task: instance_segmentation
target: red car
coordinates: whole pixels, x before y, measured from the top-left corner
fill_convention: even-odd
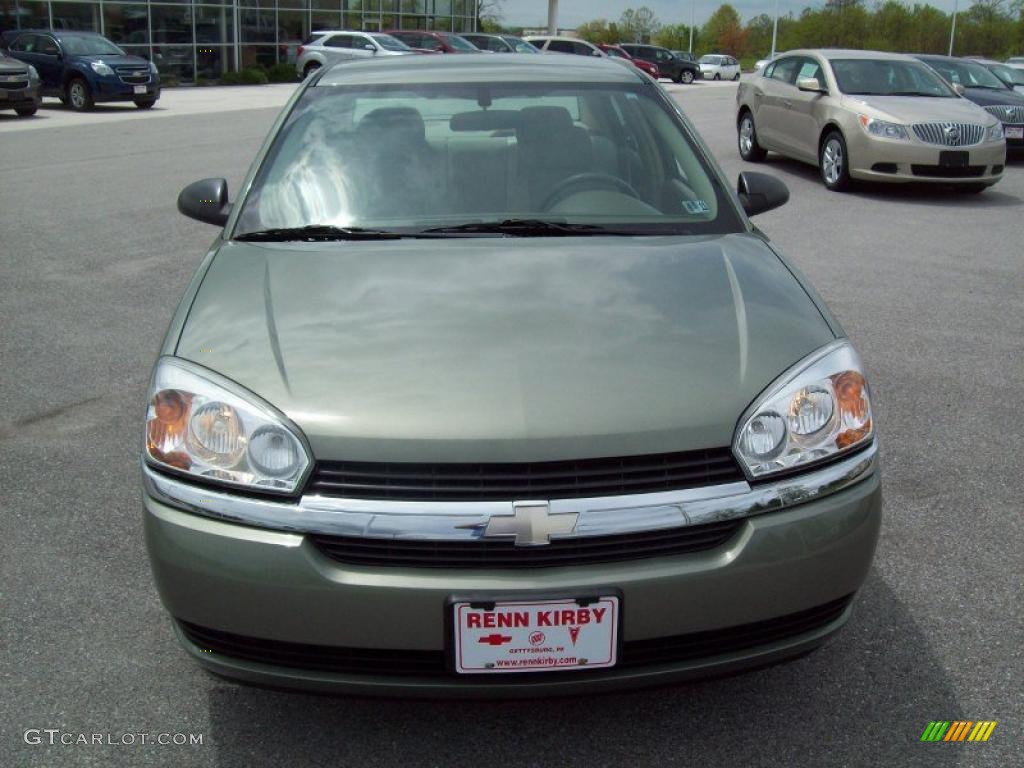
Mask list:
[[[400,40],[410,47],[418,51],[438,53],[480,53],[479,49],[471,43],[458,35],[446,32],[419,30],[387,30],[386,33]]]
[[[599,44],[598,47],[609,56],[631,61],[634,65],[655,79],[659,78],[659,72],[657,66],[644,60],[635,58],[618,45],[603,44]]]

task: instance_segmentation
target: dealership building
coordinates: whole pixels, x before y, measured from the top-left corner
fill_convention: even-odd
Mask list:
[[[258,65],[267,66],[295,60],[297,47],[313,32],[324,29],[352,29],[374,31],[396,28],[411,29],[432,29],[459,32],[476,30],[478,0],[220,0],[155,0],[151,2],[125,2],[106,0],[57,1],[41,0],[0,0],[0,31],[22,28],[78,29],[99,32],[129,52],[154,60],[163,74],[185,83],[201,78],[218,78],[224,71]]]

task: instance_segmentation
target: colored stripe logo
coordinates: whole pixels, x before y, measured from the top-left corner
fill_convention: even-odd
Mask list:
[[[997,721],[930,721],[919,741],[926,742],[961,742],[965,741],[976,742],[988,741],[997,724]]]

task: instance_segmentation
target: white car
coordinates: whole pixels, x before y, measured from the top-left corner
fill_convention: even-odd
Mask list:
[[[1007,66],[1012,67],[1018,69],[1024,69],[1024,57],[1012,57],[1007,59],[1005,63]]]
[[[607,55],[595,45],[583,39],[541,35],[539,36],[530,36],[523,38],[529,43],[539,50],[545,53],[557,53],[599,57],[603,57]]]
[[[702,57],[697,61],[704,79],[721,80],[739,80],[741,71],[739,62],[734,58],[728,55],[710,54]]]
[[[316,32],[296,50],[296,73],[303,78],[323,66],[341,61],[381,56],[406,55],[415,53],[411,48],[393,36],[384,33],[343,30],[334,31],[325,30]]]

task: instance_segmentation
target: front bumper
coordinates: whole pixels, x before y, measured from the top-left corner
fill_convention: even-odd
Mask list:
[[[151,75],[148,83],[136,84],[123,82],[118,76],[104,76],[96,78],[92,86],[92,94],[95,102],[106,102],[148,100],[159,100],[161,88],[158,78]],[[143,92],[137,92],[136,88],[143,88]]]
[[[447,570],[343,565],[326,557],[303,533],[269,530],[193,514],[145,493],[145,530],[152,567],[163,603],[177,622],[216,633],[228,633],[251,649],[268,646],[309,649],[267,659],[254,650],[240,654],[222,649],[239,646],[236,640],[215,650],[199,646],[177,627],[184,647],[198,662],[215,673],[255,683],[317,690],[400,695],[444,695],[490,696],[563,694],[667,682],[770,663],[812,649],[840,627],[849,616],[849,605],[837,602],[856,592],[868,573],[880,526],[882,494],[872,448],[845,461],[858,464],[859,476],[841,489],[799,504],[745,518],[737,533],[722,546],[696,553],[623,562],[529,569]],[[796,623],[790,635],[762,634],[766,641],[707,648],[702,654],[597,670],[494,676],[457,676],[440,668],[420,674],[342,671],[316,667],[323,650],[375,650],[395,656],[447,655],[446,600],[455,594],[576,594],[610,586],[622,595],[624,647],[684,642],[733,628],[754,627],[829,605],[840,605],[820,623]]]
[[[966,147],[946,147],[928,144],[916,140],[902,141],[873,138],[859,129],[846,133],[850,176],[856,179],[885,182],[909,183],[974,184],[978,183],[993,184],[1001,180],[1006,158],[1006,145],[1002,140]],[[968,151],[968,170],[956,169],[945,171],[940,166],[940,153],[948,151]]]
[[[12,88],[0,87],[0,109],[13,109],[17,107],[21,107],[33,105],[38,107],[41,103],[40,87],[38,82],[34,85],[29,85],[22,88]]]

